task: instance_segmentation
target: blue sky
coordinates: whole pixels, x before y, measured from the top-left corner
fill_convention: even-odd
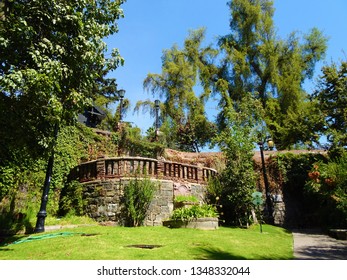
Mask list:
[[[226,4],[227,0],[128,0],[122,7],[124,11],[125,17],[119,21],[119,32],[112,37],[107,39],[109,49],[118,48],[126,63],[110,75],[116,78],[119,88],[126,89],[126,96],[133,107],[138,100],[156,99],[143,89],[143,81],[148,73],[160,73],[162,50],[171,48],[173,44],[181,46],[189,31],[201,27],[206,27],[206,44],[214,43],[217,36],[226,35],[229,31],[229,10]],[[347,60],[347,0],[274,0],[275,13],[274,21],[278,37],[285,38],[293,31],[307,33],[312,27],[318,27],[329,39],[326,60],[316,67],[316,78],[320,73],[321,66],[332,61],[337,62],[341,59]],[[148,115],[136,114],[131,110],[124,119],[140,127],[143,133],[155,122]],[[314,87],[314,81],[307,84],[307,90],[311,91]],[[208,115],[213,120],[215,112],[211,107]]]

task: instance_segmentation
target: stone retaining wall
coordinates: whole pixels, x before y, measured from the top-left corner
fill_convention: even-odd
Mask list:
[[[121,214],[123,205],[122,200],[124,196],[124,189],[132,178],[121,178],[123,179],[103,180],[99,180],[83,183],[84,187],[83,196],[85,203],[84,212],[98,222],[106,222],[110,221],[122,226],[125,221]],[[178,183],[171,180],[161,180],[151,179],[155,182],[159,182],[159,187],[150,205],[147,217],[145,221],[145,225],[150,226],[155,226],[162,225],[162,222],[170,217],[174,207],[174,196],[179,194],[196,196],[201,201],[203,201],[205,196],[205,186],[197,183]]]

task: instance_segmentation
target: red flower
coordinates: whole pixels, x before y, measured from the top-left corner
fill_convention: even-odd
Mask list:
[[[315,171],[311,172],[309,172],[308,175],[311,180],[313,180],[317,181],[318,177],[319,179],[320,173],[321,172]]]

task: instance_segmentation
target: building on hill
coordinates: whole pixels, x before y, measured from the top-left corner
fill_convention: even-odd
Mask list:
[[[96,128],[106,116],[106,114],[99,106],[93,105],[93,106],[86,108],[83,113],[78,115],[78,121],[83,124],[87,126],[92,128]]]

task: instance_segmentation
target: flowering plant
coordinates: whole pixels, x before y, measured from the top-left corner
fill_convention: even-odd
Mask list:
[[[347,154],[337,159],[331,160],[326,163],[322,162],[316,163],[308,173],[308,180],[305,187],[308,193],[314,194],[320,197],[322,210],[324,209],[329,215],[331,223],[334,219],[334,225],[347,226]]]

